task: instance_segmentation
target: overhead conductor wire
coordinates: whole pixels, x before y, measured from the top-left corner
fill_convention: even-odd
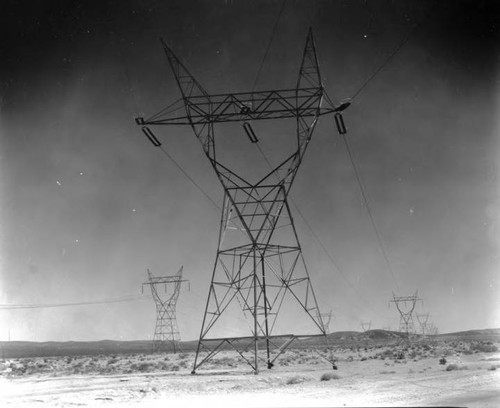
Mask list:
[[[383,62],[367,79],[361,86],[354,94],[350,99],[354,100],[364,89],[383,69],[402,49],[409,41],[416,31],[423,23],[434,8],[438,4],[437,0],[429,9],[425,14],[423,18],[416,24],[412,28],[408,34],[394,50]]]
[[[361,178],[361,176],[355,161],[354,155],[351,148],[345,133],[341,134],[341,135],[345,145],[361,194],[364,203],[382,255],[387,266],[389,272],[395,284],[398,291],[400,290],[390,261],[381,236],[376,225]],[[403,48],[409,41],[419,27],[420,27],[437,3],[437,1],[425,14],[419,23],[415,24],[408,34],[373,73],[366,80],[350,99],[354,100],[366,87],[383,69]],[[327,97],[327,101],[333,105],[328,96]]]
[[[290,201],[305,224],[314,238],[317,242],[332,264],[349,286],[358,296],[364,300],[351,282],[347,278],[338,264],[322,242],[294,201],[290,197]],[[284,0],[273,28],[269,42],[263,58],[258,70],[253,86],[252,91],[253,92],[256,86],[269,52],[276,32],[277,27],[285,6],[287,0]],[[254,143],[262,156],[271,170],[274,168],[261,148],[258,143]],[[329,102],[333,105],[327,94],[326,96]],[[378,314],[378,313],[374,310]]]
[[[162,146],[158,146],[162,152],[182,173],[217,209],[221,210],[220,207],[208,194],[187,172]],[[139,111],[137,102],[128,69],[128,65],[126,63],[122,52],[120,52],[123,64],[125,77],[127,81],[129,92],[131,94],[135,109],[135,113],[138,114]],[[163,110],[165,111],[169,109],[175,105],[179,101],[176,101]]]
[[[285,7],[287,0],[283,0],[280,10],[272,30],[269,42],[268,44],[262,60],[257,72],[253,85],[252,89],[252,93],[253,93],[257,84],[264,65],[265,61],[266,60],[272,44],[278,25],[279,22]]]

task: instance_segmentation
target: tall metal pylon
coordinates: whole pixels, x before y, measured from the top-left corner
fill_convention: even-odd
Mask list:
[[[330,334],[330,324],[332,320],[333,316],[333,311],[331,310],[327,313],[320,313],[320,315],[322,319],[326,334]]]
[[[361,321],[360,324],[363,331],[364,332],[365,332],[371,329],[371,323],[372,323],[371,321],[367,322],[365,322]]]
[[[146,285],[150,287],[151,291],[156,307],[156,320],[155,329],[153,337],[153,351],[163,351],[168,349],[168,345],[170,345],[174,354],[181,349],[179,344],[180,340],[180,335],[177,323],[176,314],[176,305],[180,291],[181,283],[188,281],[182,279],[183,267],[182,265],[176,275],[168,276],[154,277],[149,268],[147,271],[148,277],[148,281],[142,284],[142,289]],[[164,287],[164,295],[158,290],[159,285]]]
[[[419,330],[420,334],[425,335],[430,333],[428,331],[429,327],[429,320],[430,314],[428,313],[422,314],[418,314],[417,312],[416,317],[419,324]]]
[[[417,301],[422,301],[418,296],[418,291],[416,291],[414,295],[404,296],[396,296],[393,292],[393,299],[389,302],[395,303],[396,307],[400,314],[400,320],[399,331],[405,334],[409,339],[409,335],[415,333],[415,327],[413,319],[413,314]]]
[[[323,336],[327,342],[325,325],[320,312],[303,256],[288,201],[289,192],[320,116],[330,114],[343,124],[341,112],[349,106],[349,102],[334,106],[322,107],[325,91],[323,87],[312,32],[309,30],[295,88],[210,95],[191,74],[166,43],[162,40],[163,47],[183,98],[150,118],[136,118],[136,122],[151,142],[158,148],[161,144],[149,127],[157,125],[189,125],[193,130],[224,189],[224,193],[217,251],[192,373],[223,349],[233,347],[257,374],[261,359],[271,368],[280,354],[294,341],[304,337]],[[292,153],[263,177],[253,182],[221,162],[220,155],[216,155],[216,127],[229,122],[243,124],[234,132],[246,137],[254,144],[259,143],[259,138],[250,121],[279,120],[293,123],[296,145]],[[300,334],[290,333],[292,328],[300,330]],[[185,114],[179,114],[178,108],[183,106]],[[308,323],[301,326],[301,315]],[[240,335],[227,335],[236,331]]]

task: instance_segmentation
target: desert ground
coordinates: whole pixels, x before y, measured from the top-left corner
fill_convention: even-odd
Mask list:
[[[0,366],[0,404],[7,407],[57,406],[119,406],[130,407],[201,406],[279,407],[320,406],[445,406],[500,407],[500,361],[499,342],[469,339],[459,339],[451,337],[385,345],[381,342],[337,345],[333,347],[339,370],[335,370],[312,348],[289,349],[279,357],[278,364],[270,370],[264,369],[257,375],[231,351],[222,351],[212,360],[198,369],[196,374],[190,374],[195,352],[167,353],[135,353],[40,357],[4,358]]]

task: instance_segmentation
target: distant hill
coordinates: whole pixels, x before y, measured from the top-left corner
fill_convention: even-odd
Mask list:
[[[76,341],[60,342],[28,342],[22,341],[0,342],[0,358],[26,357],[70,356],[83,355],[88,355],[128,353],[146,353],[152,350],[152,341],[123,341],[101,340],[103,341],[85,342]]]
[[[58,342],[32,342],[20,341],[0,342],[0,358],[42,357],[57,356],[67,356],[113,354],[152,353],[152,341],[145,340],[141,341],[125,341],[103,340],[87,342],[78,341]],[[397,343],[405,335],[399,332],[374,329],[365,332],[349,331],[341,331],[328,334],[328,341],[331,346],[348,347],[353,346],[362,347]],[[466,341],[479,340],[500,342],[500,329],[491,329],[472,330],[428,336],[429,340],[445,341],[460,340]],[[293,342],[292,347],[324,347],[324,338],[320,336],[307,338]],[[183,351],[194,351],[197,346],[197,340],[179,343]]]
[[[493,336],[500,336],[500,328],[495,328],[497,329],[488,329],[472,330],[449,333],[447,333],[438,335],[438,337],[442,338],[453,337],[453,338],[458,337],[463,337],[470,338],[468,337]]]

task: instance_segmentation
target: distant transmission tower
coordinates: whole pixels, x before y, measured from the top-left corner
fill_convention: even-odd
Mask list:
[[[224,348],[233,348],[258,373],[261,358],[271,368],[280,354],[296,339],[321,335],[327,340],[325,328],[305,263],[290,209],[288,195],[320,115],[334,114],[339,132],[346,132],[341,113],[351,103],[322,107],[322,102],[328,99],[322,84],[312,33],[309,29],[296,87],[288,89],[209,95],[191,74],[166,43],[161,41],[183,98],[148,119],[139,117],[135,120],[152,144],[161,148],[161,143],[151,131],[149,126],[162,125],[186,125],[192,128],[224,189],[224,196],[217,252],[192,373]],[[287,132],[294,134],[294,151],[271,171],[257,182],[253,182],[221,162],[222,158],[231,159],[232,155],[216,153],[216,128],[222,135],[245,135],[260,151],[259,138],[250,122],[265,120],[262,126],[272,121]],[[268,132],[275,136],[279,133],[276,125]],[[301,334],[290,333],[292,328],[298,330]]]
[[[400,314],[400,320],[399,331],[406,334],[409,339],[409,335],[415,333],[415,327],[413,319],[413,314],[417,301],[422,300],[418,298],[418,290],[414,295],[404,296],[396,296],[393,292],[393,299],[389,301],[395,303],[396,307]]]
[[[432,323],[429,323],[427,329],[427,334],[430,335],[435,335],[439,334],[438,328]]]
[[[145,284],[150,286],[151,292],[156,305],[156,321],[153,339],[153,351],[159,351],[166,350],[170,344],[174,353],[180,350],[180,335],[176,318],[176,305],[180,291],[181,283],[188,281],[182,279],[183,265],[177,274],[170,276],[154,277],[150,270],[147,270],[148,276],[148,281],[142,284],[143,289]],[[163,294],[159,289],[162,285],[164,289]]]
[[[371,329],[371,324],[372,322],[370,321],[368,322],[361,322],[360,325],[361,323],[361,327],[363,331],[364,332],[365,332]]]
[[[320,315],[322,319],[326,334],[330,334],[330,325],[333,315],[333,311],[331,310],[330,309],[329,313],[320,313]]]
[[[425,313],[427,314],[416,314],[417,322],[418,320],[420,330],[420,334],[424,335],[429,334],[429,319],[430,313]]]

